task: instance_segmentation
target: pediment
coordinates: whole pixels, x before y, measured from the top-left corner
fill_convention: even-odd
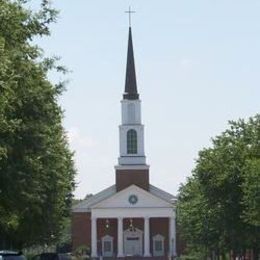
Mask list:
[[[143,189],[142,189],[135,185],[131,185],[125,189],[118,192],[106,199],[105,199],[98,203],[91,206],[93,207],[90,207],[94,209],[103,208],[156,208],[171,208],[173,205],[167,201],[162,199],[163,198],[158,197],[151,193]]]

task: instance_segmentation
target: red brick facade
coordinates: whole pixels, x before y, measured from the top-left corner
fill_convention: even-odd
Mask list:
[[[80,246],[84,245],[90,248],[91,246],[91,224],[90,213],[73,213],[72,224],[72,232],[73,250],[77,249]],[[114,254],[117,252],[117,219],[97,219],[97,251],[100,253],[102,250],[102,246],[101,242],[103,236],[108,235],[113,237]],[[150,250],[152,255],[153,249],[153,242],[152,237],[158,234],[162,235],[165,238],[164,243],[164,247],[165,255],[169,254],[168,253],[169,247],[169,223],[168,218],[150,218]],[[134,227],[144,231],[144,219],[140,218],[135,218],[131,221],[128,217],[123,220],[123,229],[126,230],[130,228],[131,222]]]
[[[89,213],[73,212],[72,215],[72,247],[73,251],[75,250],[80,246],[85,245],[90,247],[91,245],[91,214]]]
[[[153,244],[152,237],[158,234],[159,234],[165,237],[164,244],[164,248],[167,255],[167,253],[169,249],[169,219],[167,218],[150,218],[150,237],[151,235],[150,244],[150,249],[152,253],[153,251]]]
[[[117,191],[123,190],[124,189],[133,184],[143,189],[148,191],[149,189],[149,171],[148,169],[142,170],[133,170],[127,169],[129,170],[116,170],[116,187]]]
[[[84,245],[91,248],[91,213],[80,213],[74,212],[72,220],[72,233],[73,251],[80,246]],[[145,170],[116,170],[116,188],[117,192],[122,190],[133,184],[134,184],[145,190],[149,191],[149,169]],[[113,249],[115,256],[117,253],[117,234],[118,224],[117,219],[97,219],[97,252],[99,255],[102,251],[102,237],[108,235],[113,237]],[[158,234],[162,235],[164,238],[164,248],[165,256],[167,256],[169,249],[169,218],[150,218],[150,249],[151,255],[153,252],[153,237]],[[140,230],[144,231],[144,218],[123,218],[123,230],[127,230],[132,226]],[[178,245],[179,248],[184,245]],[[144,243],[144,236],[143,241]]]

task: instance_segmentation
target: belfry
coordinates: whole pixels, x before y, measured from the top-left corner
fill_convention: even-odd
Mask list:
[[[146,164],[146,160],[144,146],[144,126],[141,119],[141,103],[137,87],[131,26],[129,26],[125,87],[121,104],[121,113],[122,121],[119,128],[120,146],[120,154],[118,159],[118,163],[115,167],[115,184],[85,200],[73,207],[72,214],[72,242],[74,251],[77,247],[85,245],[90,248],[92,260],[100,257],[116,259],[123,259],[126,257],[133,257],[133,259],[139,259],[144,258],[149,259],[166,259],[177,255],[176,248],[176,197],[150,184],[149,179],[149,165]]]

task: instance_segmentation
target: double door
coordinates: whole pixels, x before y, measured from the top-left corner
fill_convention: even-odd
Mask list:
[[[143,254],[142,245],[143,244],[142,242],[143,232],[139,230],[133,231],[126,230],[124,233],[124,255],[127,256],[140,256]]]

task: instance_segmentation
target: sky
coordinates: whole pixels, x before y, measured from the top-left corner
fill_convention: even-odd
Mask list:
[[[211,145],[211,138],[218,135],[228,127],[228,120],[236,120],[253,116],[260,111],[260,0],[160,0],[102,0],[53,0],[53,6],[60,11],[59,18],[56,24],[51,26],[51,37],[34,40],[44,49],[46,56],[56,55],[61,57],[61,61],[71,72],[64,77],[69,80],[66,91],[59,100],[64,112],[64,119],[63,123],[67,133],[71,149],[75,152],[74,158],[77,171],[75,197],[84,198],[86,194],[94,194],[115,183],[115,167],[119,153],[119,129],[121,112],[120,102],[124,88],[128,30],[128,16],[124,13],[130,5],[136,12],[132,17],[132,29],[138,89],[142,103],[142,120],[145,127],[145,151],[150,169],[150,183],[176,196],[181,183],[185,183],[187,177],[191,175],[200,150]],[[52,82],[65,78],[52,72],[49,77]],[[40,1],[35,0],[31,2],[32,7]]]

